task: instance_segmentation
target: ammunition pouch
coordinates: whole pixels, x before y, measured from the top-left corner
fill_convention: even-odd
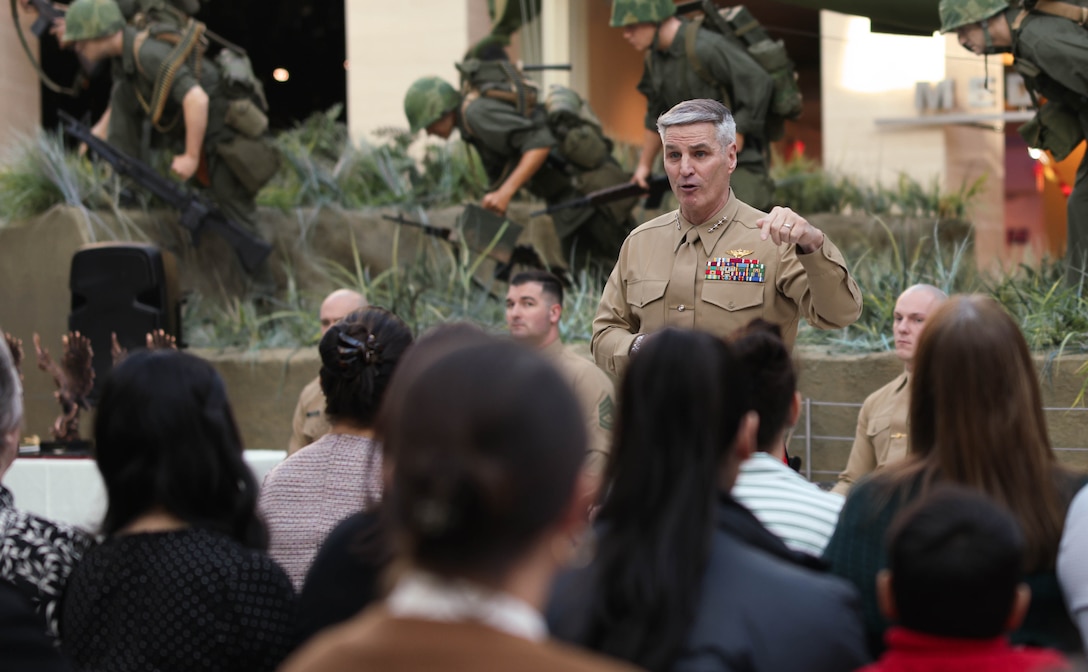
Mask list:
[[[626,172],[616,163],[609,161],[594,170],[585,172],[575,177],[575,186],[580,194],[587,195],[593,192],[630,181],[631,174]],[[635,196],[595,206],[598,210],[604,213],[616,222],[625,222],[641,196]]]
[[[1077,114],[1058,102],[1051,101],[1044,104],[1038,111],[1033,119],[1021,126],[1019,132],[1029,146],[1049,151],[1056,161],[1062,161],[1086,138]]]
[[[782,41],[766,40],[749,46],[748,52],[771,76],[774,81],[774,92],[770,108],[771,114],[786,119],[798,118],[802,110],[802,95],[798,85],[795,70]]]
[[[256,139],[264,135],[268,128],[269,123],[267,115],[249,98],[234,99],[228,105],[224,120],[231,127],[247,138]]]
[[[280,152],[269,137],[255,139],[239,135],[229,141],[217,144],[216,150],[219,156],[247,191],[255,195],[278,172],[281,162]]]
[[[561,140],[559,147],[560,152],[565,159],[576,167],[583,170],[591,170],[599,168],[610,155],[610,148],[598,129],[588,124],[584,124],[570,129]]]

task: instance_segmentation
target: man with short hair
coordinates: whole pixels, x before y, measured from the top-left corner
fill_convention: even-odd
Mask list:
[[[946,293],[933,285],[916,284],[903,291],[897,299],[893,315],[893,331],[896,355],[904,365],[903,373],[867,397],[859,414],[855,438],[846,467],[832,491],[845,495],[861,477],[887,464],[899,461],[906,457],[908,450],[908,417],[910,394],[909,382],[916,346],[928,316],[948,298]]]
[[[330,426],[325,414],[326,401],[320,385],[320,375],[304,387],[300,394],[293,418],[293,431],[287,450],[288,457],[313,442],[328,432]],[[356,310],[367,308],[369,303],[361,293],[348,289],[338,289],[328,295],[321,304],[319,315],[321,337],[325,334],[331,326]]]
[[[518,273],[511,281],[506,300],[506,323],[513,338],[541,351],[551,359],[575,393],[581,404],[586,419],[589,441],[588,470],[596,474],[602,472],[610,448],[614,408],[613,400],[614,386],[608,376],[590,361],[566,349],[561,341],[558,327],[562,312],[563,290],[560,281],[551,273],[535,270]]]
[[[766,214],[738,200],[729,183],[737,164],[736,128],[730,111],[717,100],[701,99],[681,102],[659,118],[658,126],[665,153],[665,168],[680,208],[645,223],[629,235],[605,287],[594,323],[591,349],[599,367],[619,376],[648,335],[667,326],[700,329],[725,336],[759,317],[780,326],[785,344],[792,347],[801,315],[816,328],[843,328],[858,319],[862,305],[861,294],[839,251],[823,232],[788,208],[776,207]]]

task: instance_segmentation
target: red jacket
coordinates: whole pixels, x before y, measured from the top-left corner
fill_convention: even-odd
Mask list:
[[[1006,637],[984,640],[946,638],[897,627],[889,630],[885,637],[887,650],[877,662],[862,668],[860,672],[959,672],[965,670],[985,672],[1045,672],[1071,669],[1068,663],[1059,653],[1046,649],[1012,646]]]

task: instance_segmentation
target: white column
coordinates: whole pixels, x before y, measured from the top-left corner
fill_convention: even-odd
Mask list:
[[[542,58],[544,64],[567,64],[572,62],[571,35],[571,0],[548,0],[543,3],[540,16],[542,45]],[[571,75],[570,71],[548,70],[540,74],[544,92],[554,84],[571,87]]]
[[[39,127],[41,111],[41,101],[38,77],[31,65],[19,41],[7,2],[0,9],[0,155],[4,152],[18,135],[31,136]],[[37,59],[38,55],[37,38],[28,31],[35,17],[24,13],[22,23],[24,32]],[[49,35],[45,39],[54,39]]]

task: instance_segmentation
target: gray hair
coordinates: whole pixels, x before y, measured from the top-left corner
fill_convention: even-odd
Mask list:
[[[23,405],[22,388],[12,355],[9,350],[6,339],[2,337],[4,331],[0,330],[0,435],[18,428],[21,424],[23,416]]]
[[[710,123],[714,125],[719,142],[723,151],[736,140],[736,123],[729,109],[718,101],[710,99],[693,99],[679,103],[658,117],[657,126],[663,145],[665,141],[665,132],[669,127],[695,124],[700,123]]]

